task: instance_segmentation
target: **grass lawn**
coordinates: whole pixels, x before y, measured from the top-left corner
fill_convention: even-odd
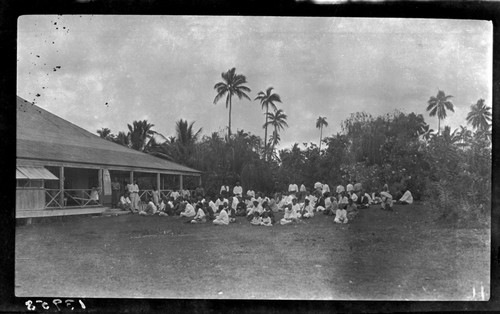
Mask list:
[[[185,224],[182,217],[148,217],[133,215],[70,218],[63,222],[43,223],[16,227],[15,296],[137,298],[205,298],[367,300],[481,300],[481,284],[486,298],[490,297],[490,228],[459,228],[434,223],[435,214],[421,205],[396,206],[394,212],[382,211],[378,206],[362,210],[353,222],[343,225],[335,224],[332,217],[318,215],[302,224],[267,227],[252,226],[243,217],[228,226],[200,225]],[[473,299],[473,287],[477,293]]]

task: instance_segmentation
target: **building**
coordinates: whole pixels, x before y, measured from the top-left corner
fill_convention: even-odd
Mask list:
[[[16,218],[23,218],[95,213],[102,212],[111,205],[111,181],[117,178],[123,190],[125,183],[138,179],[141,199],[144,200],[151,193],[153,186],[159,187],[162,195],[167,196],[173,190],[194,189],[196,185],[201,184],[201,173],[196,170],[128,148],[101,138],[17,96],[16,185]]]

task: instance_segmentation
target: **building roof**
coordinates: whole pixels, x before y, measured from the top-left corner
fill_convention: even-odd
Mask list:
[[[106,140],[23,99],[17,96],[17,143],[16,148],[17,158],[91,164],[106,166],[113,166],[142,168],[161,171],[199,175],[199,171],[182,165],[159,158]]]

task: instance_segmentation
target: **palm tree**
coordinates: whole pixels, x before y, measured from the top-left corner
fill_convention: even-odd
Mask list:
[[[475,105],[471,105],[471,110],[468,114],[466,119],[468,124],[472,124],[473,128],[482,131],[486,131],[489,129],[492,118],[491,107],[485,106],[484,99],[479,99]]]
[[[432,138],[434,134],[434,130],[430,128],[430,127],[428,124],[424,123],[420,125],[420,128],[418,132],[419,139],[424,141],[426,142]]]
[[[229,108],[228,138],[229,141],[231,134],[231,122],[232,100],[233,95],[237,95],[240,100],[243,96],[244,97],[251,100],[245,92],[249,92],[251,91],[249,87],[242,85],[247,83],[245,75],[237,74],[235,72],[235,67],[221,74],[223,81],[215,84],[214,89],[218,92],[213,102],[215,105],[218,101],[220,99],[226,95],[226,108]]]
[[[440,133],[440,121],[446,118],[447,115],[446,112],[447,109],[454,112],[454,108],[453,103],[448,100],[454,96],[450,95],[445,95],[444,91],[438,90],[438,93],[436,97],[433,96],[432,95],[428,101],[428,105],[425,111],[430,111],[429,114],[432,117],[437,115],[438,119],[438,136]]]
[[[277,109],[275,102],[281,102],[280,96],[276,93],[272,93],[273,87],[269,87],[264,93],[264,91],[260,91],[257,97],[253,100],[257,100],[259,99],[263,110],[265,108],[266,112],[265,114],[266,118],[265,131],[264,145],[267,145],[267,127],[268,117],[269,107],[276,111]]]
[[[99,130],[95,131],[99,134],[100,138],[106,139],[107,138],[111,135],[111,130],[108,128],[101,128],[101,130]]]
[[[265,127],[269,126],[270,125],[274,128],[274,132],[277,134],[280,130],[284,130],[284,128],[289,126],[288,125],[286,121],[287,117],[287,116],[282,109],[279,109],[273,113],[267,113],[267,120],[268,120],[264,126]],[[274,144],[271,149],[274,150]],[[277,138],[277,136],[274,137]]]
[[[129,147],[130,142],[130,138],[129,134],[128,134],[124,132],[120,131],[114,139],[114,142],[124,146]]]
[[[326,121],[326,117],[323,117],[319,116],[316,122],[316,128],[318,128],[320,129],[320,133],[319,150],[321,151],[322,133],[322,131],[323,127],[327,127],[328,126],[328,122]]]
[[[146,119],[142,121],[133,121],[132,125],[128,124],[129,134],[130,139],[131,147],[136,150],[143,151],[147,145],[149,141],[153,136],[158,135],[162,138],[164,136],[157,132],[152,130],[153,124],[148,123]]]

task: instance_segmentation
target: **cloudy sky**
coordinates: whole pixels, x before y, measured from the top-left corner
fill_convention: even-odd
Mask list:
[[[324,17],[241,17],[193,16],[21,16],[18,21],[18,71],[17,94],[27,100],[92,132],[106,126],[114,133],[127,130],[127,123],[145,119],[154,124],[154,129],[166,136],[175,135],[175,120],[186,119],[203,129],[203,134],[224,130],[228,122],[228,113],[223,100],[214,106],[214,84],[221,81],[221,73],[235,66],[237,73],[246,75],[252,101],[233,99],[232,130],[241,129],[263,137],[264,115],[259,103],[253,100],[258,92],[272,86],[284,102],[278,106],[288,115],[288,129],[281,133],[281,148],[288,147],[295,142],[318,142],[320,131],[314,127],[318,116],[326,116],[329,125],[323,132],[327,136],[341,131],[340,123],[353,112],[364,111],[376,116],[398,110],[423,114],[432,128],[437,129],[437,118],[430,118],[425,111],[427,100],[441,89],[454,96],[455,113],[450,113],[444,124],[456,128],[463,125],[471,104],[482,98],[491,106],[492,48],[492,24],[486,21],[409,19],[364,19]]]

